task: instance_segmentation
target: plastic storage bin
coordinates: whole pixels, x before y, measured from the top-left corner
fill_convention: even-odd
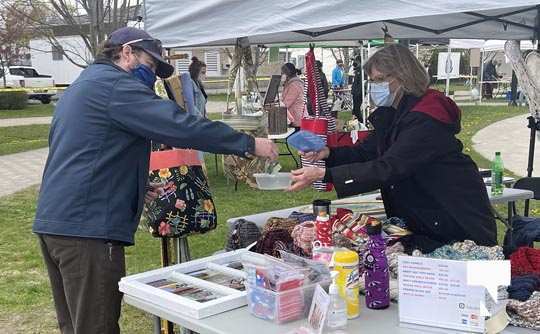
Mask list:
[[[317,283],[306,285],[293,289],[277,292],[260,287],[249,285],[247,287],[247,295],[248,309],[251,314],[255,316],[263,319],[272,321],[278,324],[301,319],[307,317]],[[331,281],[326,281],[319,283],[324,287],[328,287]]]
[[[254,176],[256,180],[259,189],[264,190],[282,190],[287,188],[291,185],[292,181],[290,173],[278,173],[274,174],[260,173],[255,173]]]

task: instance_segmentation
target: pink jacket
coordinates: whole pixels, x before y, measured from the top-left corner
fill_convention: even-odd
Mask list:
[[[297,77],[294,77],[285,82],[282,94],[282,101],[287,109],[287,115],[289,122],[294,126],[299,127],[301,122],[302,117],[304,108],[304,96],[303,81]]]

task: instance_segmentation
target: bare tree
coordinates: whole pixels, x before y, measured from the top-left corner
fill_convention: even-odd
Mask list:
[[[28,17],[37,17],[37,12],[33,9],[26,8],[17,1],[5,1],[0,8],[0,64],[2,72],[3,83],[3,87],[6,87],[6,66],[12,65],[20,61],[26,52],[29,39],[33,36],[33,31],[27,27],[31,21]]]
[[[32,8],[39,8],[45,13],[38,18],[32,18],[32,28],[70,61],[75,65],[83,68],[90,64],[99,52],[100,45],[105,41],[110,32],[127,25],[128,21],[142,19],[137,16],[142,0],[23,0],[26,6]],[[68,35],[80,37],[88,52],[71,48],[57,48],[61,44],[58,37]]]
[[[352,54],[353,49],[348,47],[343,47],[341,48],[336,48],[338,49],[332,48],[330,49],[333,56],[336,61],[340,58],[343,62],[344,66],[344,74],[347,76],[352,66],[354,56]]]

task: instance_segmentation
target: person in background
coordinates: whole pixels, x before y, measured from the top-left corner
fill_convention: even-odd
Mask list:
[[[325,96],[325,98],[328,98],[329,88],[327,77],[323,71],[323,64],[321,61],[317,60],[316,60],[315,64],[319,72],[323,89]]]
[[[483,81],[493,81],[491,82],[483,82],[483,96],[487,99],[493,99],[493,90],[496,85],[497,84],[493,82],[498,80],[503,77],[497,73],[497,68],[501,63],[497,60],[494,59],[487,62],[484,66],[483,70],[484,72],[483,77]]]
[[[304,83],[297,75],[297,70],[294,64],[290,63],[286,63],[281,67],[282,80],[284,80],[282,95],[282,103],[287,109],[287,117],[290,125],[296,128],[300,127],[302,117],[304,108]]]
[[[363,123],[362,107],[363,99],[363,84],[362,80],[361,59],[360,55],[358,55],[353,63],[354,73],[354,78],[353,83],[351,89],[351,93],[353,100],[353,108],[352,113],[358,121]]]
[[[33,228],[38,237],[51,285],[60,332],[64,334],[118,334],[122,295],[118,288],[118,281],[126,274],[124,247],[133,245],[144,203],[157,197],[158,186],[148,185],[148,180],[151,140],[170,146],[247,157],[258,156],[277,160],[277,146],[268,139],[255,138],[235,130],[221,122],[214,122],[186,112],[173,101],[162,99],[154,93],[155,77],[168,78],[175,69],[163,59],[161,42],[144,31],[131,27],[124,27],[110,34],[95,62],[86,68],[64,93],[56,105],[49,137],[49,153],[44,170]]]
[[[333,89],[341,89],[346,87],[346,85],[344,73],[344,64],[342,60],[338,59],[336,62],[336,67],[333,69],[332,74],[332,85]]]
[[[203,82],[206,78],[206,64],[200,61],[197,57],[192,57],[192,62],[189,66],[188,72],[181,75],[183,96],[186,104],[186,108],[189,113],[206,117],[206,105],[208,97],[203,86]]]
[[[370,97],[374,105],[378,107],[368,118],[374,129],[365,141],[355,147],[325,148],[318,152],[306,152],[301,154],[310,161],[326,160],[326,168],[308,167],[293,171],[293,184],[289,190],[294,191],[302,189],[319,180],[332,182],[339,198],[371,192],[380,189],[387,216],[403,218],[412,234],[399,239],[408,252],[417,248],[425,252],[430,252],[444,244],[469,239],[479,245],[492,246],[497,245],[497,229],[485,185],[474,161],[463,153],[463,145],[456,136],[461,128],[461,111],[454,102],[439,91],[428,89],[429,79],[424,68],[407,47],[395,44],[383,48],[372,56],[363,67],[370,78],[369,85]]]

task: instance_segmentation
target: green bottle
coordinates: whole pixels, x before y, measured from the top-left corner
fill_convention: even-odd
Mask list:
[[[495,152],[495,157],[491,165],[491,189],[492,195],[502,195],[503,191],[503,180],[504,168],[503,163],[500,152]]]

